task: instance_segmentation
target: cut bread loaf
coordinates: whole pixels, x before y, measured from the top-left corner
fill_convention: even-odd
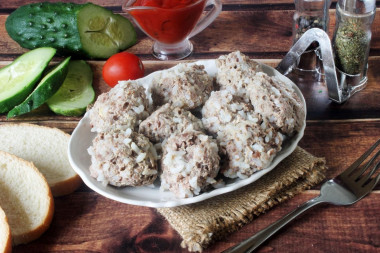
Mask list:
[[[82,181],[72,168],[68,159],[67,151],[70,135],[56,128],[53,128],[24,123],[20,124],[6,124],[0,125],[0,150],[13,154],[25,160],[33,162],[34,164],[45,177],[50,187],[54,197],[65,195],[73,192],[81,185]]]
[[[0,205],[3,209],[7,217],[11,233],[13,245],[27,243],[40,237],[48,228],[52,220],[54,208],[54,201],[49,187],[44,177],[32,163],[0,150]]]
[[[0,206],[0,253],[10,253],[11,251],[11,235],[9,226],[7,218],[5,215],[4,211],[3,211]]]

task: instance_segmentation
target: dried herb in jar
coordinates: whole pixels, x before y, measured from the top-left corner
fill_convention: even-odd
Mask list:
[[[336,66],[342,71],[348,74],[353,75],[359,74],[362,70],[365,63],[366,59],[367,50],[370,39],[366,32],[362,27],[362,22],[360,19],[352,18],[346,18],[337,29],[335,35],[334,41],[335,61]]]

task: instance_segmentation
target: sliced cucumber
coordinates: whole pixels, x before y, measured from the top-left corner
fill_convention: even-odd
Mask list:
[[[62,62],[57,66],[51,70],[48,74],[44,76],[37,86],[29,96],[20,104],[15,107],[10,111],[9,111],[7,116],[8,118],[16,116],[30,112],[32,110],[37,108],[44,103],[57,91],[62,84],[67,74],[69,61],[70,61],[70,56]]]
[[[35,49],[24,54],[17,58],[14,62],[0,70],[0,113],[6,112],[22,102],[30,93],[41,76],[44,70],[56,52],[56,49],[46,47]]]
[[[68,73],[62,85],[59,89],[47,102],[47,104],[51,110],[57,114],[68,116],[79,116],[83,114],[86,110],[87,106],[94,101],[95,97],[95,92],[92,86],[93,76],[91,68],[85,61],[81,60],[71,61],[68,67]]]
[[[78,32],[79,30],[80,39],[83,49],[91,58],[107,58],[118,52],[127,48],[135,44],[137,40],[136,33],[133,26],[129,20],[120,15],[111,13],[113,12],[111,11],[99,6],[92,4],[87,4],[78,12],[77,16]]]

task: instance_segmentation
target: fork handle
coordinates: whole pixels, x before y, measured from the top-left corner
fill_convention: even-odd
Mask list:
[[[297,207],[297,208],[283,217],[277,221],[273,223],[266,228],[260,231],[254,235],[242,242],[222,252],[223,253],[234,253],[251,252],[261,245],[264,242],[273,235],[290,222],[303,213],[312,207],[316,205],[325,202],[321,198],[321,196],[319,196],[306,202]]]

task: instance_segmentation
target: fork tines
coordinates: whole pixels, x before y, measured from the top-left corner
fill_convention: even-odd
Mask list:
[[[379,160],[380,153],[379,149],[370,159],[369,157],[380,144],[380,139],[375,142],[371,148],[370,148],[358,159],[346,170],[338,176],[341,177],[349,178],[356,181],[362,186],[366,186],[370,183],[373,187],[379,182],[380,178],[380,174],[373,178],[372,177],[379,168],[380,166],[380,158]],[[370,168],[369,172],[367,170]],[[367,161],[364,163],[362,162]]]

